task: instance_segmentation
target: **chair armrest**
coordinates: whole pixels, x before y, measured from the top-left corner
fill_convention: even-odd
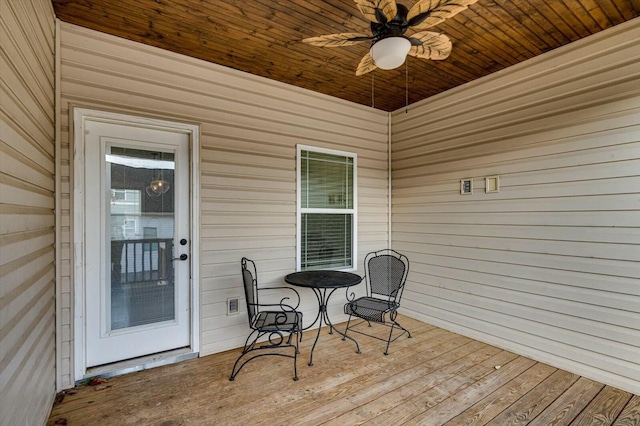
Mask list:
[[[356,298],[356,294],[355,293],[354,288],[359,286],[361,284],[365,282],[361,280],[361,282],[354,286],[349,287],[345,288],[345,293],[347,301],[347,303],[353,302]]]
[[[266,290],[284,290],[292,292],[291,297],[287,296],[282,297],[279,303],[264,304],[260,304],[260,306],[279,306],[283,308],[287,308],[290,310],[296,310],[300,305],[301,299],[299,293],[294,289],[290,287],[280,286],[276,286],[274,287],[262,287],[258,288],[259,291]],[[292,306],[292,302],[296,304]],[[290,300],[291,302],[287,303],[285,303]],[[291,299],[292,296],[295,299]]]

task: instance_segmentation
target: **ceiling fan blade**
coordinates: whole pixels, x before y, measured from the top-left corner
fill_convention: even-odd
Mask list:
[[[372,39],[371,35],[360,33],[340,33],[336,34],[332,34],[302,39],[302,41],[315,46],[324,47],[333,47],[348,46]]]
[[[376,69],[377,67],[370,53],[367,53],[361,60],[357,68],[356,72],[356,76],[360,76],[364,74],[368,73]]]
[[[362,14],[367,20],[384,24],[393,19],[397,13],[397,6],[395,0],[355,0],[356,5]]]
[[[407,18],[410,26],[417,30],[430,28],[441,23],[445,20],[452,17],[462,11],[468,8],[468,6],[477,2],[477,0],[418,0],[409,11]]]
[[[445,59],[450,55],[452,48],[452,43],[446,35],[433,32],[424,31],[412,35],[410,39],[412,45],[408,53],[408,55],[424,59],[441,60]]]

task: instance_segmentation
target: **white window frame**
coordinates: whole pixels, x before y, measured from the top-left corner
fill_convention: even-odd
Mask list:
[[[302,255],[302,231],[301,226],[303,213],[327,213],[352,214],[352,265],[339,268],[335,268],[336,270],[351,271],[356,271],[358,262],[357,258],[358,248],[358,228],[357,224],[358,212],[358,207],[357,154],[353,152],[342,151],[298,144],[296,158],[296,191],[297,195],[296,232],[296,271],[301,271]],[[349,209],[303,208],[302,207],[301,151],[309,151],[340,156],[348,157],[353,159],[353,208]]]

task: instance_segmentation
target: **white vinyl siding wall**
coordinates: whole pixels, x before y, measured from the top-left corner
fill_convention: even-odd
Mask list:
[[[405,314],[630,391],[640,395],[640,48],[640,19],[636,19],[417,104],[392,114],[392,247],[411,258],[411,271],[403,302]],[[500,175],[500,192],[485,194],[484,177]],[[460,195],[460,179],[473,177],[474,195]]]
[[[73,173],[69,166],[73,149],[70,139],[71,107],[77,106],[198,124],[201,130],[200,175],[201,216],[200,353],[205,355],[241,346],[248,332],[240,271],[240,258],[246,256],[256,261],[260,285],[283,283],[283,276],[296,269],[296,145],[301,144],[352,152],[358,155],[359,199],[359,266],[366,252],[387,245],[388,209],[387,203],[388,191],[388,114],[372,109],[133,42],[63,23],[61,27],[61,130],[62,158],[66,192],[60,195],[67,210],[63,211],[64,241],[73,241],[68,223]],[[226,316],[226,299],[240,296],[242,312],[238,315]],[[302,291],[304,309],[310,319],[318,305],[311,293]],[[65,352],[59,360],[60,368],[69,373],[73,355]],[[72,339],[71,318],[62,317],[63,327],[68,330],[68,344]],[[341,314],[342,303],[337,296],[331,310]],[[73,301],[73,288],[66,287],[63,296]],[[66,375],[63,387],[73,386],[74,377]],[[71,264],[70,252],[66,251],[60,263]]]
[[[54,212],[55,170],[55,63],[54,59],[55,19],[51,1],[14,1],[0,0],[0,126],[1,130],[0,151],[0,425],[33,425],[46,423],[55,394],[55,218]]]

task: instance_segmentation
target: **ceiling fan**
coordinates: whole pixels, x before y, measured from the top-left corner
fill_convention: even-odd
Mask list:
[[[371,49],[361,60],[356,71],[357,77],[377,69],[393,69],[403,64],[407,54],[421,59],[444,60],[451,54],[452,44],[450,39],[444,34],[422,30],[432,27],[466,9],[470,5],[478,0],[419,0],[409,9],[393,0],[354,0],[362,15],[370,21],[371,35],[364,33],[342,33],[326,35],[302,39],[303,42],[322,47],[334,47],[347,46],[367,41],[372,41]],[[420,31],[407,36],[403,35],[409,29]]]

